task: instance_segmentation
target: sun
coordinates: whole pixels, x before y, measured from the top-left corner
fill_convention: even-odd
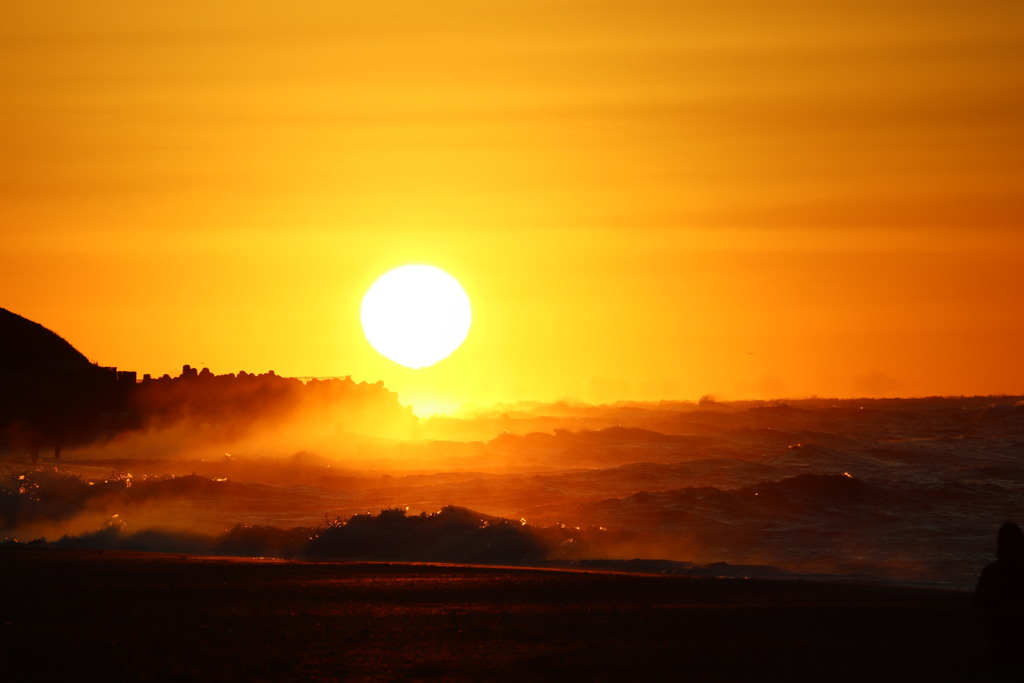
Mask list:
[[[365,336],[376,351],[395,362],[413,369],[428,367],[447,357],[461,345],[467,336],[471,325],[471,310],[469,297],[456,279],[442,270],[429,265],[406,265],[387,272],[372,285],[362,300],[361,320]]]

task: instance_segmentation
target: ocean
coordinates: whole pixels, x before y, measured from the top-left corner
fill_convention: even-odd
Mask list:
[[[1024,404],[1020,397],[950,397],[946,398],[632,404],[589,406],[566,404],[508,406],[472,417],[421,419],[415,438],[369,438],[350,433],[307,436],[299,429],[211,443],[177,431],[129,433],[106,443],[66,451],[62,459],[32,463],[24,453],[0,453],[0,534],[6,543],[319,559],[467,562],[588,567],[712,576],[833,578],[971,588],[981,568],[993,559],[996,530],[1006,520],[1024,521]]]

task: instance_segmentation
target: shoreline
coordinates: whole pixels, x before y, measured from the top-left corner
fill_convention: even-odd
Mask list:
[[[102,672],[108,678],[222,680],[505,680],[528,677],[537,680],[785,680],[789,681],[924,680],[987,680],[987,653],[969,591],[792,579],[700,578],[573,569],[421,564],[270,560],[113,551],[7,547],[0,550],[4,614],[0,636],[17,656],[10,661],[11,680],[44,680],[65,668]]]

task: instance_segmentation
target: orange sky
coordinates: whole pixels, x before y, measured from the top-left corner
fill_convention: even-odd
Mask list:
[[[672,398],[1024,393],[1024,316],[1024,4],[1016,1],[713,2],[528,0],[483,2],[101,2],[16,2],[0,22],[0,226],[0,305],[56,330],[98,363],[162,375],[187,363],[219,372],[276,370],[279,374],[381,380],[421,408],[522,399],[600,401]],[[473,300],[475,322],[465,346],[436,367],[412,372],[378,356],[363,339],[357,310],[363,293],[380,273],[405,263],[430,263],[457,276]]]

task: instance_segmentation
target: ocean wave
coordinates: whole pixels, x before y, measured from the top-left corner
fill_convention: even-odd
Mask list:
[[[789,572],[872,575],[894,580],[946,581],[966,587],[991,557],[995,529],[1005,520],[1024,519],[1024,428],[1018,418],[1018,400],[989,398],[873,401],[803,401],[788,405],[712,404],[684,407],[579,408],[582,414],[525,422],[551,431],[507,433],[485,441],[360,442],[343,456],[303,452],[275,457],[260,451],[229,456],[211,447],[188,453],[189,459],[155,459],[126,445],[98,452],[71,453],[46,468],[8,455],[0,479],[0,536],[201,553],[469,562],[664,561],[775,567]],[[514,428],[519,418],[512,414],[493,423]]]
[[[112,518],[99,529],[49,542],[40,539],[31,543],[62,548],[104,549],[239,556],[345,560],[505,564],[538,564],[550,559],[565,559],[575,554],[563,550],[568,545],[585,545],[584,535],[601,531],[570,531],[561,526],[542,528],[449,505],[436,513],[409,515],[403,509],[385,509],[375,515],[359,514],[345,520],[337,519],[322,526],[285,529],[264,525],[238,525],[221,535],[205,535],[184,531],[153,528],[130,532],[123,520]]]

